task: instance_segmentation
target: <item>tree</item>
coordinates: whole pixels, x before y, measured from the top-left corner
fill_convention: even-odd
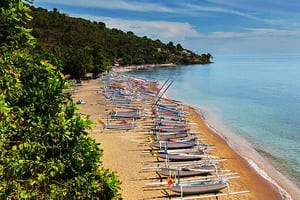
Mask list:
[[[209,53],[207,54],[203,54],[202,53],[201,58],[203,62],[204,63],[211,63],[211,59],[213,58],[211,54]]]
[[[95,77],[96,75],[105,71],[107,71],[108,66],[111,65],[110,61],[105,56],[100,53],[102,52],[98,52],[97,56],[94,56],[93,64],[94,62],[94,64],[92,72]]]
[[[178,43],[176,47],[178,51],[180,51],[184,50],[182,46],[180,46],[182,45]]]
[[[168,41],[170,42],[166,45],[169,47],[173,47],[174,45],[172,41]]]
[[[167,45],[168,50],[172,52],[173,53],[175,53],[177,50],[173,43],[173,42],[170,41]]]
[[[100,46],[101,54],[110,62],[104,62],[111,64],[118,62],[120,65],[125,64],[139,64],[143,59],[145,63],[151,63],[172,62],[176,64],[184,64],[180,61],[186,61],[185,64],[196,63],[203,63],[201,56],[193,53],[187,50],[192,55],[185,59],[182,59],[186,54],[180,50],[183,48],[180,44],[174,46],[173,41],[166,44],[162,43],[159,39],[153,40],[145,36],[141,37],[136,36],[132,31],[125,32],[115,29],[106,28],[104,23],[100,22],[93,22],[80,18],[68,17],[67,15],[54,10],[50,12],[47,9],[31,7],[32,11],[33,20],[27,23],[27,27],[33,30],[32,34],[37,40],[37,46],[40,54],[51,53],[61,61],[64,72],[72,70],[74,74],[78,74],[84,76],[86,72],[94,72],[94,69],[102,69],[96,62],[93,67],[88,66],[85,70],[81,67],[69,66],[70,62],[73,66],[74,62],[69,60],[71,57],[70,55],[75,53],[79,50],[79,54],[89,54],[92,58],[87,60],[98,61],[97,54]],[[166,59],[161,59],[160,53],[165,53]],[[109,68],[107,65],[105,69]],[[77,69],[81,71],[76,72]]]
[[[101,28],[105,28],[106,27],[105,23],[101,22],[98,22],[98,26]]]
[[[19,0],[9,1],[8,6],[1,7],[0,14],[0,36],[1,40],[0,53],[0,199],[111,199],[119,197],[119,181],[114,173],[104,169],[101,163],[102,150],[96,142],[88,137],[86,130],[93,123],[87,118],[81,118],[80,114],[76,113],[76,106],[73,102],[71,96],[64,94],[63,90],[68,88],[68,83],[59,70],[48,62],[40,59],[40,55],[36,56],[32,52],[35,42],[28,29],[24,28],[24,23],[30,18],[27,7]]]
[[[134,36],[134,33],[131,31],[127,31],[127,35],[130,36]]]
[[[65,75],[66,74],[70,74],[72,78],[79,79],[85,76],[87,72],[88,72],[92,71],[93,67],[93,57],[85,51],[77,50],[73,49],[69,51],[68,56],[66,60],[66,66],[64,70]]]
[[[210,62],[211,59],[213,59],[213,56],[209,53],[208,52],[207,56]]]

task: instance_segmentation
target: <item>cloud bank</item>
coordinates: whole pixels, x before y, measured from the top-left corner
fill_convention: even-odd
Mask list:
[[[177,11],[173,9],[160,4],[144,2],[133,1],[121,0],[87,0],[89,1],[83,0],[36,0],[36,2],[50,3],[53,4],[64,5],[81,7],[100,8],[108,9],[121,10],[137,11],[142,12],[160,12],[173,13]]]
[[[159,21],[152,21],[134,20],[130,20],[115,18],[87,15],[76,15],[76,14],[72,16],[78,16],[94,21],[100,21],[105,23],[107,27],[112,28],[116,28],[125,31],[132,31],[140,36],[148,36],[154,39],[171,40],[182,40],[186,38],[191,38],[204,37],[204,35],[196,31],[194,27],[190,24],[185,22],[181,22]]]

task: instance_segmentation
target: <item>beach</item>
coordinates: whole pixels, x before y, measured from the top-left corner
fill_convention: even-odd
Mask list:
[[[231,187],[238,189],[242,189],[242,188],[250,190],[250,194],[247,195],[248,197],[245,196],[245,199],[281,199],[279,192],[266,180],[262,177],[250,166],[248,162],[244,159],[228,145],[226,141],[207,126],[207,125],[194,108],[189,107],[190,112],[192,115],[192,121],[196,122],[199,126],[199,131],[203,134],[206,139],[207,137],[207,143],[216,144],[217,150],[213,154],[217,156],[223,157],[228,159],[228,161],[224,162],[223,165],[225,168],[234,170],[240,175],[240,179],[234,182],[234,183]],[[242,195],[237,199],[243,199]]]
[[[118,72],[128,72],[136,70],[140,70],[151,69],[165,67],[174,67],[178,65],[171,63],[167,63],[165,64],[157,64],[141,65],[136,65],[120,66],[112,66],[112,70],[113,69]]]
[[[140,143],[146,141],[144,136],[139,133],[146,130],[139,127],[132,131],[124,131],[110,132],[104,131],[99,124],[94,126],[90,134],[101,146],[104,150],[103,164],[105,168],[111,169],[117,172],[121,181],[122,194],[124,199],[155,199],[164,198],[164,195],[158,190],[153,190],[145,188],[146,183],[157,181],[157,175],[153,172],[142,172],[141,168],[145,167],[144,163],[150,161],[154,161],[152,155],[141,152],[148,148]],[[201,138],[205,138],[205,143],[216,145],[216,150],[210,153],[228,160],[222,162],[222,168],[229,169],[238,174],[239,178],[230,181],[230,191],[238,191],[248,190],[251,192],[246,194],[226,197],[221,197],[221,199],[281,199],[281,196],[277,189],[268,181],[262,177],[251,167],[247,161],[243,158],[228,145],[225,140],[218,135],[206,125],[205,121],[201,117],[193,107],[186,106],[186,110],[190,113],[189,121],[197,124],[193,129],[201,134]],[[74,100],[83,99],[86,103],[79,106],[79,112],[85,115],[90,115],[91,120],[95,121],[104,116],[107,108],[107,104],[101,100],[99,90],[100,84],[95,80],[91,80],[81,87],[77,87],[78,91],[74,95]]]

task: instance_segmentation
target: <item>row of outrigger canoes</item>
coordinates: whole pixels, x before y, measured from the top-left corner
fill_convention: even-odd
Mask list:
[[[201,195],[194,198],[203,198],[202,194],[212,193],[216,197],[223,194],[217,194],[227,187],[228,191],[227,194],[241,194],[249,191],[235,192],[229,192],[229,179],[236,178],[236,173],[225,173],[231,170],[219,169],[219,164],[222,160],[214,156],[210,155],[210,151],[216,148],[212,145],[202,143],[197,132],[192,132],[194,125],[188,121],[188,114],[181,102],[176,101],[163,97],[165,92],[173,82],[166,81],[160,88],[158,82],[145,80],[111,71],[99,80],[104,83],[100,90],[104,101],[108,104],[113,106],[114,110],[110,110],[100,121],[103,125],[103,129],[114,130],[131,130],[138,127],[138,120],[142,121],[151,118],[151,121],[143,124],[143,127],[148,129],[148,132],[142,134],[149,140],[148,144],[144,143],[150,150],[144,151],[153,155],[156,160],[151,163],[147,163],[147,166],[152,164],[155,167],[146,167],[142,170],[149,171],[153,171],[157,174],[159,182],[147,183],[146,186],[151,187],[167,187],[171,194],[167,193],[168,198],[173,197],[179,194],[182,200],[187,195]],[[142,109],[141,105],[147,105],[147,109]],[[102,121],[106,118],[106,124]]]
[[[211,175],[217,171],[217,162],[209,159],[207,145],[201,144],[196,133],[191,132],[191,126],[187,119],[188,114],[180,103],[170,101],[172,100],[161,99],[158,103],[152,106],[152,110],[154,125],[150,129],[153,133],[150,146],[151,152],[156,158],[158,162],[162,162],[162,167],[157,167],[156,172],[160,178],[167,177],[167,181],[168,189],[175,193],[179,193],[181,197],[188,195],[196,195],[208,193],[216,193],[226,188],[228,184],[228,179],[216,177],[214,180],[195,180],[187,182],[184,178],[189,177],[195,177]],[[182,163],[189,164],[187,165],[181,166]],[[194,164],[190,162],[197,162]]]

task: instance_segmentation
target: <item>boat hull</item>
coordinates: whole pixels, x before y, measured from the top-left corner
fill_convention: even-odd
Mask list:
[[[202,159],[202,155],[204,155],[203,152],[200,152],[196,154],[189,154],[191,155],[187,154],[183,155],[179,154],[169,154],[158,152],[157,154],[159,158],[165,159],[169,159],[167,160],[176,162],[187,161],[195,161],[200,160]]]
[[[164,132],[178,132],[183,133],[181,132],[186,132],[189,130],[185,128],[172,128],[160,127],[156,128],[154,127],[149,129],[153,130],[151,131]]]
[[[192,185],[188,186],[187,183],[185,186],[185,183],[182,187],[179,185],[175,185],[169,186],[169,189],[174,192],[179,193],[182,191],[183,194],[186,195],[202,194],[209,193],[216,193],[223,189],[227,187],[225,183],[221,182],[216,183],[207,185],[202,185],[196,186],[198,185]]]
[[[184,138],[188,136],[188,134],[186,133],[171,133],[165,134],[159,133],[158,136],[159,140],[163,140],[164,141],[172,139]]]
[[[109,125],[105,125],[105,129],[118,130],[130,130],[135,128],[137,126],[134,124],[107,124]]]
[[[196,176],[205,175],[215,170],[213,166],[201,166],[199,167],[191,168],[191,170],[187,169],[182,169],[178,170],[167,168],[162,168],[158,170],[157,169],[157,173],[161,176],[169,176],[175,173],[177,178],[178,176],[183,177]]]
[[[195,142],[168,142],[167,147],[169,149],[180,149],[191,148],[197,145],[196,144]],[[159,141],[155,142],[154,141],[151,145],[152,148],[165,149],[166,145],[166,142],[164,141],[157,142]]]

